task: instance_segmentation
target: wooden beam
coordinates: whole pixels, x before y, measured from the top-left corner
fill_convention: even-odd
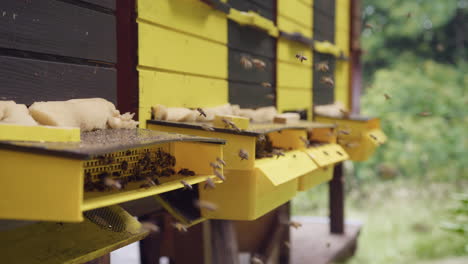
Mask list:
[[[333,177],[329,184],[329,199],[330,221],[330,232],[333,234],[344,234],[344,187],[343,166],[341,162],[335,166]]]
[[[212,263],[233,264],[239,264],[238,244],[235,231],[234,226],[232,221],[220,220],[210,220],[211,231],[212,259]]]

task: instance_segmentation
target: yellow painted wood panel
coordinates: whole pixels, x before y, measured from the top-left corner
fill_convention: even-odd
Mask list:
[[[311,38],[312,38],[312,34],[313,32],[312,28],[309,28],[302,25],[300,25],[282,16],[278,16],[277,18],[278,28],[282,31],[289,33],[300,33],[306,37]]]
[[[280,17],[283,16],[295,21],[300,24],[308,28],[312,28],[312,19],[313,11],[312,6],[308,7],[302,3],[298,0],[278,0],[277,3],[278,13]]]
[[[228,103],[228,84],[226,80],[215,79],[175,73],[171,73],[144,69],[139,69],[139,87],[140,109],[139,113],[140,127],[144,127],[146,122],[151,116],[150,107],[158,104],[162,104],[169,107],[210,107]]]
[[[287,110],[294,110],[307,109],[308,113],[309,121],[312,116],[312,89],[302,89],[286,88],[278,87],[277,92],[277,107],[279,112]]]
[[[281,38],[277,41],[277,56],[278,60],[284,61],[310,67],[312,66],[312,51],[310,47],[301,43],[295,41],[291,41]],[[308,59],[301,63],[296,57],[297,53],[303,54]]]
[[[139,65],[149,67],[179,72],[189,73],[226,79],[228,70],[227,65],[227,59],[228,51],[227,46],[202,39],[143,22],[139,20]]]
[[[292,63],[277,62],[277,83],[278,87],[290,87],[299,88],[312,89],[312,78],[313,78],[311,66],[306,65],[290,64]]]
[[[208,5],[200,1],[188,0],[138,0],[138,17],[145,20],[171,28],[199,36],[208,39],[224,43],[227,43],[227,18],[225,14],[212,8]]]

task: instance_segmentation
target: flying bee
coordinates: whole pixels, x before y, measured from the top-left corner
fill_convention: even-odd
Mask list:
[[[277,160],[280,156],[285,156],[284,152],[278,149],[274,149],[273,152],[273,154],[277,156]]]
[[[253,64],[249,57],[245,55],[242,55],[240,59],[240,63],[244,69],[248,70],[252,69],[253,65]]]
[[[195,109],[199,112],[200,116],[204,116],[206,119],[207,116],[203,109],[201,108],[197,108]]]
[[[213,171],[216,177],[217,177],[223,181],[227,180],[226,179],[224,175],[219,171],[215,169]]]
[[[327,242],[326,245],[327,248],[330,248],[331,245],[330,242]]]
[[[183,169],[179,170],[178,174],[180,175],[187,176],[194,176],[195,174],[195,172],[191,170],[185,168],[181,168]]]
[[[320,62],[316,64],[316,69],[321,72],[328,72],[329,70],[329,65],[327,61],[323,61],[325,62]]]
[[[287,224],[290,226],[296,229],[297,229],[303,226],[302,225],[300,222],[292,221],[291,221]]]
[[[377,137],[371,134],[370,133],[370,137],[373,139],[377,141],[378,140]]]
[[[349,118],[350,116],[350,112],[346,110],[340,108],[339,110],[343,117],[345,118]]]
[[[432,114],[429,112],[425,111],[418,114],[421,116],[424,117],[430,116]]]
[[[252,256],[251,259],[251,263],[254,264],[262,264],[264,263],[262,259],[260,257],[256,256]]]
[[[143,221],[145,222],[141,222],[141,229],[148,231],[151,233],[156,233],[160,231],[160,228],[155,224],[151,222],[149,222]]]
[[[349,142],[351,143],[346,143],[345,146],[347,148],[354,148],[359,146],[360,144],[356,142]]]
[[[194,206],[198,207],[200,209],[205,209],[209,211],[216,211],[218,208],[219,207],[215,204],[208,201],[199,200],[195,200],[197,201],[194,201]]]
[[[294,56],[299,60],[300,60],[301,64],[304,60],[307,60],[307,56],[306,58],[302,53],[300,55],[299,53]]]
[[[206,131],[214,131],[214,128],[206,124],[201,124],[201,128]]]
[[[140,184],[140,188],[149,188],[155,186],[156,186],[156,184],[151,178],[147,177],[145,179],[145,184],[144,182],[141,186]]]
[[[218,157],[217,156],[216,161],[224,166],[226,166],[226,162],[222,159]]]
[[[374,29],[374,26],[372,24],[368,23],[366,23],[365,26],[365,28]]]
[[[214,182],[211,178],[207,178],[205,183],[204,188],[205,189],[209,188],[212,189],[216,188],[216,186]]]
[[[271,83],[267,82],[262,82],[261,85],[266,88],[271,88],[272,87]]]
[[[214,169],[221,169],[222,168],[220,164],[215,162],[210,162],[210,166]]]
[[[242,149],[240,149],[238,154],[242,161],[243,160],[248,160],[249,158],[249,154],[246,150]]]
[[[252,59],[251,61],[256,68],[261,70],[265,70],[266,66],[266,63],[263,61],[259,59]]]
[[[406,18],[409,19],[411,18],[412,14],[413,13],[409,12],[406,14]]]
[[[180,182],[184,187],[184,189],[189,190],[193,190],[193,189],[192,185],[191,185],[185,181],[183,180],[180,181]]]
[[[391,98],[391,96],[386,93],[383,94],[386,100],[390,100]]]
[[[321,78],[321,82],[328,85],[332,87],[334,86],[334,82],[332,78],[331,77],[327,77],[325,76]]]
[[[336,152],[338,155],[343,156],[343,153],[339,151],[336,151]]]
[[[285,241],[284,244],[289,250],[290,247],[290,242],[289,241]]]
[[[275,95],[273,94],[268,94],[265,96],[267,99],[271,99],[271,100],[275,99]]]
[[[178,230],[180,232],[186,232],[188,231],[187,226],[179,222],[176,222],[172,224],[174,228]]]
[[[301,135],[300,139],[304,144],[304,145],[307,149],[310,145],[310,141],[306,138],[302,136]]]
[[[349,135],[352,133],[348,130],[339,130],[338,133],[341,134],[345,135]]]
[[[110,177],[105,177],[103,180],[104,185],[108,187],[109,188],[118,190],[122,189],[122,187],[121,183],[117,180],[113,179]]]

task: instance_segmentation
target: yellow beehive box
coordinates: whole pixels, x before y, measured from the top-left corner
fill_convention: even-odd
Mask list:
[[[0,194],[0,219],[11,219],[78,222],[83,220],[82,212],[183,188],[182,180],[191,185],[205,181],[208,177],[215,178],[209,164],[222,156],[222,148],[223,140],[164,133],[141,129],[116,129],[82,133],[82,143],[30,143],[6,141],[0,143],[0,166],[2,170],[0,177],[0,184],[6,188]]]
[[[316,121],[327,123],[332,123],[337,125],[337,141],[349,155],[351,160],[356,161],[363,161],[368,159],[373,153],[378,146],[386,142],[387,138],[380,128],[380,122],[378,118],[369,118],[353,117],[346,119],[320,116],[316,116]]]
[[[297,192],[300,178],[308,176],[318,169],[318,165],[305,150],[304,141],[307,137],[307,130],[315,128],[328,127],[333,127],[333,125],[322,125],[310,122],[301,122],[290,124],[251,124],[248,129],[237,132],[233,129],[215,128],[207,129],[207,124],[170,122],[166,121],[148,120],[147,128],[161,131],[220,138],[227,140],[223,153],[226,164],[224,168],[225,182],[214,189],[198,188],[200,199],[208,201],[217,205],[218,209],[215,211],[201,210],[202,216],[209,219],[246,220],[253,220],[261,216],[293,198]],[[274,146],[284,149],[284,153],[259,159],[255,159],[258,141],[262,136],[267,136]],[[243,159],[238,155],[241,149],[250,155],[248,159]]]

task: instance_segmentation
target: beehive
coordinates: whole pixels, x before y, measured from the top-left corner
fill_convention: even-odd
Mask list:
[[[82,133],[82,143],[44,143],[0,142],[0,151],[2,172],[0,183],[7,188],[0,195],[0,218],[15,219],[69,221],[81,221],[83,211],[99,208],[166,192],[184,187],[181,180],[189,184],[196,184],[214,176],[209,163],[222,156],[222,148],[223,140],[156,132],[142,129],[117,129]]]

